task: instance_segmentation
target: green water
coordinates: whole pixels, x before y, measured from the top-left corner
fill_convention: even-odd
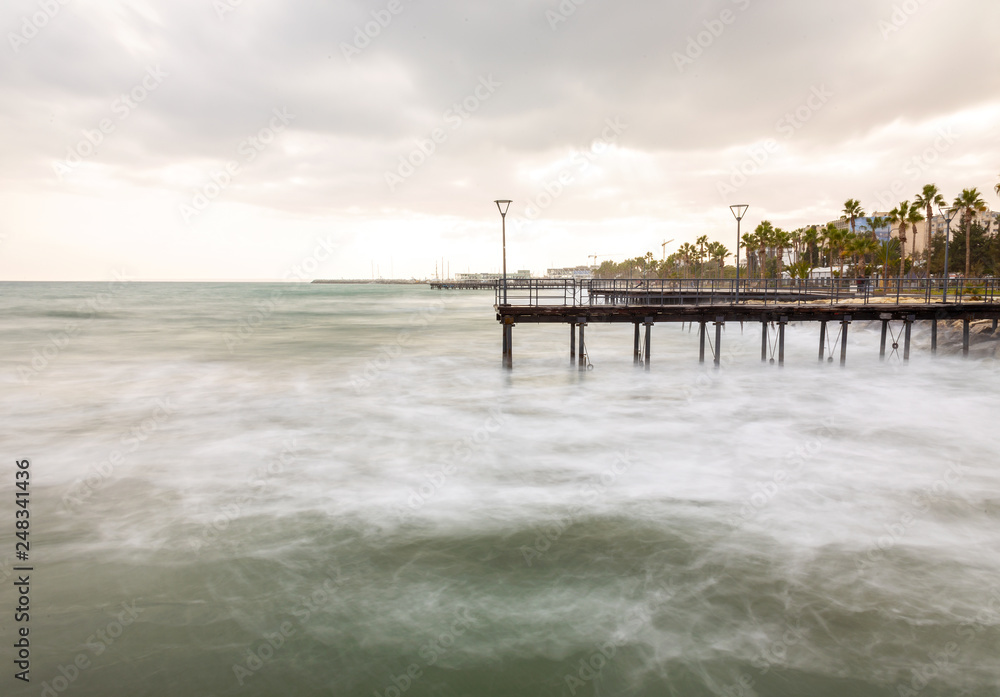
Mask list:
[[[1000,374],[986,349],[965,362],[947,353],[932,361],[919,328],[910,365],[877,362],[877,332],[854,325],[847,369],[815,362],[815,328],[790,326],[785,369],[760,363],[757,331],[727,325],[721,371],[697,365],[697,337],[673,325],[654,328],[651,373],[633,370],[630,327],[589,325],[588,351],[596,369],[583,375],[569,367],[566,327],[515,327],[515,372],[503,374],[491,293],[442,293],[417,286],[132,284],[0,284],[2,436],[0,592],[2,695],[542,695],[983,696],[1000,694],[1000,491],[995,440]],[[14,680],[13,459],[31,459],[31,683]]]

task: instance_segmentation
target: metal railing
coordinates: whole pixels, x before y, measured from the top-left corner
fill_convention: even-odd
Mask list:
[[[505,296],[502,280],[496,286],[496,303],[520,306],[597,306],[716,305],[747,304],[862,303],[894,304],[937,303],[962,304],[966,302],[1000,303],[1000,280],[992,278],[946,279],[937,278],[839,279],[737,279],[631,279],[507,279]]]

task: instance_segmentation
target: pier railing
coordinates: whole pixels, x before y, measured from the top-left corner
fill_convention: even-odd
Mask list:
[[[1000,280],[992,278],[926,279],[893,278],[885,279],[740,279],[652,279],[631,278],[627,279],[508,279],[505,285],[502,281],[496,285],[496,304],[520,306],[626,306],[748,304],[860,303],[897,304],[934,303],[962,304],[968,302],[1000,303]]]

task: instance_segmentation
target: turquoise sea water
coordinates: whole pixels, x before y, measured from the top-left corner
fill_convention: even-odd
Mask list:
[[[492,293],[444,293],[423,287],[256,284],[79,284],[0,284],[0,454],[0,579],[0,694],[7,695],[651,695],[867,696],[1000,694],[1000,480],[997,464],[1000,379],[992,345],[984,344],[966,361],[948,350],[932,360],[919,327],[911,364],[877,361],[877,330],[852,326],[847,368],[815,361],[816,327],[791,326],[785,368],[760,363],[758,328],[726,326],[721,370],[697,364],[697,335],[675,325],[654,328],[651,373],[633,369],[631,326],[589,325],[586,340],[594,370],[582,374],[569,365],[567,327],[515,326],[513,374],[502,372]],[[31,460],[31,683],[13,680],[14,460]]]

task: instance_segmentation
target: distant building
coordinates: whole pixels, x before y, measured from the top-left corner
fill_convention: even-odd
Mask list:
[[[504,274],[498,272],[486,272],[482,273],[456,273],[456,281],[463,282],[489,282],[501,280]],[[508,280],[513,279],[528,279],[532,278],[530,270],[509,271],[507,275]]]
[[[545,277],[551,279],[572,279],[577,280],[593,278],[593,268],[586,266],[578,266],[574,267],[554,268],[547,269]]]

